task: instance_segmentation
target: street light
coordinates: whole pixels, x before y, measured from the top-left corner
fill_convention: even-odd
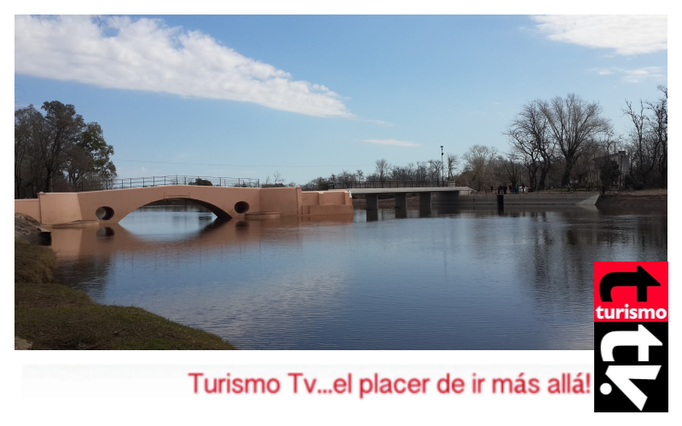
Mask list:
[[[441,185],[444,186],[444,171],[443,152],[443,146],[440,146],[441,150]]]

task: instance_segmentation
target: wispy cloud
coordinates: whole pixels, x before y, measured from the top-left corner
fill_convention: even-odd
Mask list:
[[[197,31],[186,31],[179,27],[170,28],[160,19],[132,19],[125,17],[98,19],[82,16],[43,17],[17,16],[15,20],[15,53],[17,73],[40,77],[95,85],[101,87],[166,93],[189,97],[220,99],[255,103],[269,108],[314,116],[355,117],[346,108],[340,96],[323,85],[294,80],[290,74],[271,65],[248,58],[221,44],[210,36]]]
[[[629,70],[619,68],[599,69],[592,70],[599,75],[620,75],[623,81],[631,83],[638,83],[646,80],[655,79],[666,79],[665,71],[660,67],[645,67],[641,68]]]
[[[562,15],[560,16],[535,16],[531,18],[538,22],[537,28],[546,33],[551,40],[572,43],[594,48],[603,48],[614,49],[618,55],[629,55],[651,53],[667,49],[667,19],[665,15],[656,15],[576,16]]]
[[[624,75],[623,80],[634,83],[654,78],[657,79],[664,78],[665,76],[660,67],[647,67],[633,70],[624,70]]]
[[[364,139],[363,142],[375,144],[395,146],[406,147],[417,147],[422,145],[418,143],[406,141],[401,141],[393,139]]]
[[[362,121],[370,122],[371,123],[389,126],[394,126],[394,124],[390,122],[380,120],[370,119],[362,119]]]

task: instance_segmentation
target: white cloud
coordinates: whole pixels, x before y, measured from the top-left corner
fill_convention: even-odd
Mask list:
[[[573,43],[594,48],[604,48],[615,49],[617,54],[624,55],[651,53],[667,49],[667,17],[663,15],[624,15],[610,16],[604,15],[594,16],[582,15],[578,16],[560,15],[558,16],[535,16],[531,18],[540,23],[536,27],[544,32],[549,33],[548,38],[552,40]]]
[[[601,69],[593,70],[600,75],[615,75],[613,74],[621,75],[622,80],[631,83],[637,83],[645,80],[654,79],[665,79],[665,71],[660,67],[645,67],[631,70],[617,68],[605,69]]]
[[[211,37],[198,31],[184,31],[181,27],[169,28],[159,19],[108,18],[101,21],[83,16],[65,16],[53,18],[16,16],[15,39],[16,73],[33,76],[96,85],[101,87],[167,93],[182,96],[251,102],[270,108],[314,116],[331,116],[354,117],[346,108],[338,95],[323,85],[293,80],[290,74],[271,65],[248,58],[219,43]]]
[[[404,141],[400,141],[393,139],[366,139],[362,141],[365,142],[375,144],[395,146],[406,147],[417,147],[422,145],[414,142]]]
[[[390,122],[380,120],[370,119],[364,119],[363,121],[369,122],[371,123],[389,126],[394,126],[394,124]]]
[[[660,67],[647,67],[633,70],[624,70],[624,75],[623,80],[634,83],[653,78],[659,79],[660,78],[664,78],[664,75]]]

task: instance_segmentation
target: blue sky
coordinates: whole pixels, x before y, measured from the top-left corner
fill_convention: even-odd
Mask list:
[[[114,161],[120,177],[158,176],[175,174],[258,178],[263,180],[278,170],[285,181],[300,184],[344,170],[372,173],[376,159],[384,158],[393,166],[439,158],[442,144],[446,153],[462,155],[472,144],[489,145],[506,152],[509,147],[504,131],[525,102],[574,93],[589,101],[598,101],[618,134],[626,134],[630,126],[622,114],[625,100],[658,99],[657,85],[668,85],[666,18],[658,16],[534,16],[530,15],[470,16],[215,16],[78,15],[66,17],[17,15],[15,22],[14,108],[56,100],[74,105],[87,122],[98,121],[108,143],[115,147]]]

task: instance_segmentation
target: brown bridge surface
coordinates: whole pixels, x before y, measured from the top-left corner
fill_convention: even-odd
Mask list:
[[[40,193],[38,199],[15,200],[15,213],[24,213],[47,225],[97,221],[102,224],[117,223],[127,215],[138,208],[153,202],[166,199],[188,199],[205,207],[221,218],[245,218],[246,213],[261,212],[279,212],[282,217],[291,216],[307,216],[352,215],[353,209],[349,191],[302,191],[300,187],[290,188],[257,188],[219,187],[188,185],[171,185],[167,186],[72,193]]]

